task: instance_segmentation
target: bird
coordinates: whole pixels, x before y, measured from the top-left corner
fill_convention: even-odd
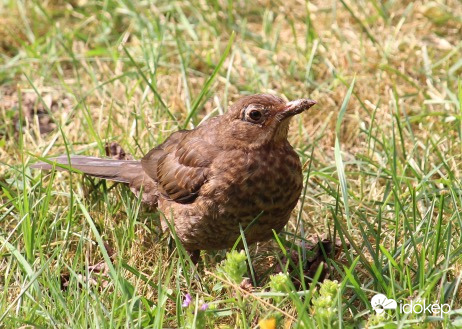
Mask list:
[[[247,245],[271,239],[275,232],[280,232],[288,222],[301,194],[303,183],[302,167],[300,159],[288,140],[289,125],[291,118],[311,108],[317,102],[306,98],[286,102],[279,96],[268,94],[256,94],[242,97],[235,101],[224,114],[209,118],[193,129],[175,131],[161,144],[153,148],[140,160],[120,160],[83,156],[60,156],[34,164],[33,168],[45,170],[67,170],[62,165],[69,166],[88,175],[112,181],[128,184],[132,192],[144,202],[162,214],[162,229],[167,230],[170,222],[185,250],[196,257],[201,250],[218,250],[232,247],[243,232]]]

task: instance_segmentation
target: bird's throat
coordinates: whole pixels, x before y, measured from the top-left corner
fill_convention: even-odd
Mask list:
[[[282,142],[286,140],[287,140],[288,132],[291,118],[287,118],[282,121],[279,124],[275,129],[273,137],[273,141],[277,143],[278,142]]]

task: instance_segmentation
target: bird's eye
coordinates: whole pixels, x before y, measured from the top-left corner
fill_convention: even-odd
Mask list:
[[[257,109],[253,108],[254,109],[248,109],[245,114],[245,121],[251,122],[254,123],[260,123],[263,121],[264,117],[263,113],[261,109]]]
[[[249,118],[255,121],[259,121],[261,119],[262,115],[262,113],[260,111],[256,110],[251,110],[249,113]]]

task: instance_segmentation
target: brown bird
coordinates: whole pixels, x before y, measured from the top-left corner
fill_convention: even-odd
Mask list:
[[[276,96],[261,94],[241,98],[232,105],[227,113],[207,120],[194,129],[177,131],[169,136],[166,141],[148,152],[140,161],[103,159],[83,156],[71,156],[69,164],[67,155],[49,160],[61,164],[68,165],[89,175],[128,184],[136,195],[142,195],[142,201],[159,209],[174,226],[176,233],[186,250],[196,255],[201,250],[231,248],[240,235],[240,225],[244,231],[247,244],[272,238],[272,230],[279,232],[287,223],[301,193],[302,187],[302,170],[299,158],[287,139],[290,118],[312,107],[316,102],[307,98],[288,102]],[[49,170],[54,167],[50,164],[41,162],[32,167]],[[163,222],[164,230],[168,226]]]

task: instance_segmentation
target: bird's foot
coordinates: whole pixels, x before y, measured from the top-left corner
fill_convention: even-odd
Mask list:
[[[197,265],[200,259],[200,250],[192,250],[194,251],[187,250],[187,252],[190,258],[194,265]]]

